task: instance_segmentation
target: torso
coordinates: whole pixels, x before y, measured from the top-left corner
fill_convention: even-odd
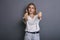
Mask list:
[[[30,16],[28,16],[28,18],[25,31],[34,32],[41,30],[40,29],[39,25],[39,21],[37,17],[37,15],[36,15],[32,17]]]

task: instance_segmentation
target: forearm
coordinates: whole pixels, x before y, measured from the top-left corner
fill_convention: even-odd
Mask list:
[[[42,20],[42,12],[39,12],[38,15],[38,19]]]
[[[23,17],[23,22],[26,24],[27,19],[28,15],[26,12]]]

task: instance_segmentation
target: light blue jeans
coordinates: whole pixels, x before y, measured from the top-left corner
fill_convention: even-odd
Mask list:
[[[40,33],[33,34],[31,33],[26,32],[25,35],[24,40],[40,40]]]

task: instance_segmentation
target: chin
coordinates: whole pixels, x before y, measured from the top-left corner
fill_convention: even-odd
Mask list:
[[[30,14],[33,14],[31,11]]]

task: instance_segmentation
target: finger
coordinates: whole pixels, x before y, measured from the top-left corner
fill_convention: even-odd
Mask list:
[[[39,15],[42,16],[42,12],[39,12]]]
[[[26,13],[28,13],[28,10],[26,8]]]

